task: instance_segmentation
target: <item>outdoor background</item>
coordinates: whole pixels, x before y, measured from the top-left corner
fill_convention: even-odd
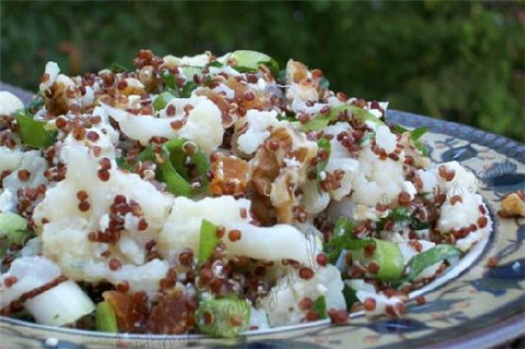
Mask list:
[[[391,108],[419,113],[468,124],[522,141],[525,136],[525,1],[446,2],[442,1],[399,2],[385,1],[341,2],[320,1],[298,2],[95,2],[2,2],[0,6],[1,40],[0,80],[36,91],[46,60],[56,60],[67,74],[77,74],[87,71],[97,71],[115,62],[129,66],[140,48],[149,48],[158,54],[192,55],[208,49],[219,55],[234,49],[245,48],[266,52],[278,60],[283,67],[289,57],[323,69],[333,89],[347,92],[351,96],[391,101]]]

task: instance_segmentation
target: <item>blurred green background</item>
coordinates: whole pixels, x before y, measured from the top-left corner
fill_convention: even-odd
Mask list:
[[[340,2],[324,1],[292,2],[193,2],[80,2],[11,2],[1,1],[1,80],[35,91],[46,61],[55,59],[68,74],[97,71],[115,61],[130,66],[139,48],[150,48],[160,55],[171,53],[176,55],[195,54],[208,49],[218,55],[237,48],[247,48],[266,52],[277,59],[283,66],[289,57],[322,69],[334,88],[367,99],[390,100],[391,108],[415,112],[468,124],[522,141],[525,134],[525,3],[521,1],[446,2],[442,1],[399,2],[385,1]]]

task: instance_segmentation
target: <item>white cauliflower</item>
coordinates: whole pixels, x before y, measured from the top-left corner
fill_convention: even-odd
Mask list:
[[[314,277],[309,280],[305,280],[300,278],[295,270],[286,275],[277,281],[276,285],[271,289],[269,295],[259,301],[258,308],[265,311],[268,315],[270,326],[274,327],[300,323],[301,320],[305,318],[305,313],[299,308],[299,302],[306,297],[314,301],[319,297],[324,296],[325,298],[327,310],[332,308],[337,310],[346,308],[346,304],[342,291],[344,287],[340,272],[333,266],[321,267],[315,272]]]
[[[118,258],[124,267],[128,264],[143,264],[145,260],[145,243],[158,237],[174,201],[170,195],[159,192],[152,184],[143,180],[136,174],[124,173],[116,169],[116,164],[113,162],[109,180],[105,183],[97,177],[98,164],[95,158],[89,154],[86,148],[71,146],[66,151],[67,169],[66,179],[47,191],[45,199],[35,208],[34,217],[36,228],[42,239],[44,255],[57,262],[65,275],[76,280],[88,280],[93,282],[103,279],[101,275],[92,276],[88,273],[90,266],[99,263],[107,264],[108,260],[101,257],[102,252],[111,248],[112,257]],[[124,195],[127,199],[136,201],[141,207],[148,226],[146,230],[138,231],[136,224],[126,224],[126,229],[121,232],[121,238],[116,245],[111,247],[106,243],[92,242],[88,240],[89,232],[102,229],[110,206],[117,194]],[[86,191],[89,196],[90,210],[83,212],[79,210],[76,194],[81,190]],[[134,245],[136,249],[130,251],[130,245]],[[42,219],[46,219],[45,225]]]
[[[222,142],[224,131],[222,124],[221,112],[215,104],[207,99],[202,99],[189,113],[187,121],[181,129],[177,130],[173,129],[170,124],[176,120],[181,120],[180,116],[162,118],[158,118],[148,115],[137,116],[122,110],[105,105],[103,106],[111,117],[119,123],[121,131],[130,138],[138,141],[143,145],[148,145],[152,137],[163,137],[169,139],[179,136],[193,141],[206,152],[209,153],[218,147]]]
[[[3,115],[9,115],[15,112],[16,111],[24,108],[24,106],[21,100],[13,94],[7,91],[0,91],[0,116]]]

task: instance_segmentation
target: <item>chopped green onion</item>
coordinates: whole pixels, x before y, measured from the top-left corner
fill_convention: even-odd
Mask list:
[[[364,247],[351,251],[353,259],[359,261],[367,263],[376,262],[379,266],[378,274],[372,275],[367,273],[367,277],[390,281],[399,279],[402,275],[404,270],[404,261],[403,256],[398,246],[394,243],[378,239],[372,239],[375,246],[374,253],[370,256],[366,256],[364,252]]]
[[[118,328],[115,310],[113,308],[110,303],[104,301],[97,304],[96,309],[95,317],[96,329],[99,331],[111,333],[118,333]]]
[[[56,131],[48,129],[47,122],[34,120],[32,116],[25,110],[20,110],[16,112],[16,117],[22,142],[26,145],[37,148],[45,148],[51,146],[55,141],[56,135]]]
[[[174,194],[189,197],[201,191],[205,190],[208,184],[207,175],[210,168],[210,163],[207,155],[193,143],[183,138],[177,138],[169,141],[164,144],[162,148],[166,159],[160,166],[159,164],[163,178],[167,185],[167,190]],[[187,178],[187,170],[184,166],[184,162],[187,155],[195,165],[201,181],[201,190],[193,189]],[[185,152],[184,148],[190,148],[190,144],[193,149],[189,152]]]
[[[461,251],[457,248],[451,245],[439,245],[415,256],[411,259],[408,265],[409,270],[409,274],[406,278],[406,281],[413,282],[418,275],[426,268],[451,257],[458,256],[461,254]]]
[[[27,230],[27,220],[19,215],[14,213],[9,212],[0,213],[0,258],[3,258],[10,247],[13,245],[23,246],[28,238],[32,236],[32,232]]]
[[[175,169],[169,160],[167,160],[162,163],[159,166],[162,173],[163,180],[166,182],[166,190],[169,192],[179,196],[191,197],[193,190],[190,183],[185,180]]]
[[[198,259],[200,265],[201,264],[208,260],[211,257],[216,246],[219,244],[220,240],[217,235],[217,231],[218,227],[212,223],[206,220],[203,220],[201,225],[200,234],[200,239]]]
[[[362,108],[352,105],[342,105],[337,107],[333,107],[329,113],[325,115],[319,113],[312,119],[306,123],[302,125],[301,130],[304,132],[316,131],[320,131],[329,125],[329,123],[336,120],[341,112],[346,111],[350,111],[354,117],[364,121],[369,121],[378,124],[384,124],[381,120],[374,115],[368,111]]]
[[[248,328],[250,319],[251,307],[247,301],[232,297],[225,299],[214,299],[201,301],[198,309],[196,313],[196,320],[199,329],[202,333],[217,337],[228,338],[233,338]]]
[[[172,93],[168,91],[165,91],[156,97],[152,104],[155,110],[159,111],[165,108],[168,103],[174,98],[177,97],[172,94]]]
[[[318,315],[320,319],[325,319],[328,317],[327,313],[327,309],[325,297],[323,296],[319,296],[314,302],[312,306],[312,311],[314,311]]]

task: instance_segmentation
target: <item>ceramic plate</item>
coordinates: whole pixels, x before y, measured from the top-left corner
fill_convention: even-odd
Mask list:
[[[231,340],[214,339],[196,336],[123,335],[113,336],[90,332],[47,327],[0,317],[0,347],[57,347],[61,348],[78,347],[140,347],[199,348],[203,347],[270,348],[369,348],[386,347],[390,348],[459,347],[463,348],[496,346],[525,333],[525,219],[501,219],[495,214],[499,209],[502,196],[509,192],[525,188],[525,146],[506,138],[454,123],[436,120],[404,112],[390,111],[388,117],[393,122],[410,127],[428,126],[430,130],[424,137],[434,161],[443,162],[457,160],[476,174],[480,182],[481,192],[489,207],[494,221],[494,232],[490,238],[481,242],[465,256],[460,264],[422,291],[427,302],[422,306],[414,302],[408,304],[406,314],[400,319],[379,318],[370,320],[359,314],[354,314],[348,326],[330,326],[324,321],[306,325],[280,328],[262,332],[250,332],[241,337]],[[485,268],[487,262],[490,257],[498,257],[500,264],[494,268]]]

